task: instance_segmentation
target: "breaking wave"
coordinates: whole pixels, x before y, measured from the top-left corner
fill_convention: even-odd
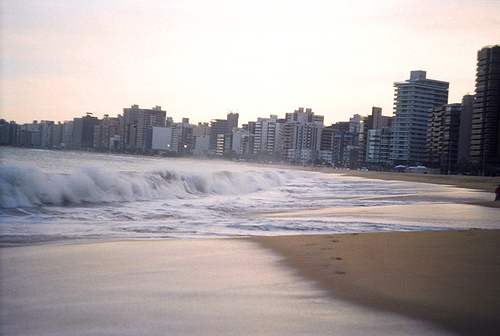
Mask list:
[[[46,173],[35,167],[31,167],[15,165],[8,165],[0,167],[0,208],[28,207],[43,205],[69,205],[87,203],[99,204],[105,203],[141,201],[159,199],[201,197],[212,194],[225,195],[245,194],[284,185],[291,176],[288,172],[273,170],[255,170],[243,172],[218,171],[212,172],[182,172],[163,169],[158,169],[153,171],[136,173],[114,171],[101,167],[84,167],[73,174],[51,173]]]

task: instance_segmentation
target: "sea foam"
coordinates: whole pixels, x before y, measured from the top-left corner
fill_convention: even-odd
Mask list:
[[[218,171],[212,172],[182,172],[164,168],[143,172],[123,172],[111,170],[101,166],[86,166],[70,174],[44,172],[35,166],[23,166],[13,164],[0,167],[0,208],[27,207],[41,205],[67,205],[87,203],[104,203],[141,201],[158,199],[198,197],[211,194],[228,195],[246,194],[262,190],[268,190],[273,187],[285,185],[291,175],[285,172],[266,170],[251,170],[243,172]]]

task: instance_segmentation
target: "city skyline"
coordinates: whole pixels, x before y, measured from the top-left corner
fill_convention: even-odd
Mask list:
[[[292,113],[286,113],[285,118],[279,120],[277,115],[258,119],[238,128],[239,114],[230,112],[225,119],[213,119],[210,123],[189,124],[189,118],[183,118],[181,123],[175,123],[159,105],[147,110],[136,105],[123,109],[123,116],[111,117],[106,116],[101,120],[91,114],[65,122],[44,121],[21,125],[0,119],[0,144],[25,147],[75,149],[130,153],[134,154],[214,156],[245,159],[250,157],[269,160],[269,156],[292,163],[330,164],[335,167],[348,167],[376,165],[378,169],[401,163],[416,163],[411,169],[429,169],[421,164],[429,163],[433,169],[449,173],[458,168],[461,172],[486,174],[487,169],[498,169],[498,121],[499,109],[498,82],[500,45],[486,47],[479,51],[477,60],[476,95],[465,95],[461,104],[448,104],[449,83],[427,78],[425,70],[411,71],[408,80],[395,83],[395,112],[393,117],[383,116],[381,107],[373,107],[371,116],[354,115],[348,122],[341,122],[325,127],[324,116],[315,114],[312,109],[300,107]],[[398,169],[406,166],[397,165]]]
[[[368,115],[372,106],[382,107],[384,115],[393,115],[394,82],[405,80],[410,70],[425,70],[430,78],[450,82],[449,103],[458,103],[467,93],[474,94],[477,51],[487,45],[497,44],[500,27],[500,3],[493,1],[425,1],[331,2],[279,1],[270,3],[256,1],[235,3],[223,1],[208,2],[152,1],[137,3],[132,1],[108,2],[7,1],[1,3],[1,89],[0,117],[22,123],[43,120],[65,121],[89,112],[97,116],[121,114],[123,108],[135,104],[146,107],[161,105],[175,121],[187,116],[193,124],[223,117],[230,111],[238,112],[241,120],[249,121],[272,114],[284,115],[299,106],[310,107],[325,118],[325,125],[346,119],[355,114]]]

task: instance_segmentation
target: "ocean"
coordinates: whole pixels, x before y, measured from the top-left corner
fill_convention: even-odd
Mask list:
[[[184,238],[238,237],[268,235],[426,230],[478,227],[494,228],[499,224],[462,221],[456,218],[423,221],[406,218],[404,212],[398,217],[359,215],[363,210],[400,205],[449,203],[454,192],[449,187],[405,182],[373,180],[309,171],[294,170],[283,166],[260,166],[226,161],[149,157],[2,147],[0,151],[0,245],[10,245],[74,241]],[[305,213],[329,208],[328,216],[282,216],[269,216],[275,214]],[[484,193],[467,192],[467,201],[485,199]],[[355,209],[355,214],[346,214],[345,209]],[[338,208],[339,216],[332,215]]]

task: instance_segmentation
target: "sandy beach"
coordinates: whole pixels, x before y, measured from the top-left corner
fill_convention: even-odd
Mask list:
[[[112,335],[208,334],[331,335],[495,335],[500,325],[500,230],[467,230],[461,231],[407,232],[264,237],[243,239],[140,241],[15,247],[1,249],[1,321],[3,335],[84,335],[89,334]]]
[[[346,218],[382,218],[389,223],[396,223],[401,218],[423,225],[455,228],[453,231],[441,231],[407,232],[269,237],[256,238],[260,243],[285,256],[287,264],[298,270],[301,275],[313,279],[333,296],[378,309],[396,312],[437,323],[458,334],[467,335],[495,335],[500,328],[500,230],[489,230],[497,227],[500,203],[487,199],[495,197],[493,191],[500,181],[499,177],[454,176],[344,170],[314,169],[322,172],[380,180],[443,185],[442,193],[414,195],[408,196],[424,202],[419,204],[372,207],[326,208],[283,213],[268,213],[261,216],[309,221],[327,217]],[[428,197],[438,199],[443,203],[425,204]],[[371,199],[384,199],[384,197],[371,197]],[[465,230],[457,230],[461,225]]]
[[[452,335],[440,326],[383,310],[369,308],[336,298],[315,284],[314,278],[302,277],[283,263],[280,255],[265,249],[256,242],[245,239],[215,239],[211,240],[178,240],[111,242],[63,245],[59,244],[5,248],[1,249],[1,335],[339,335]],[[299,252],[302,244],[297,244]]]
[[[299,271],[301,275],[314,280],[334,297],[341,298],[380,310],[395,312],[437,323],[458,334],[467,335],[495,335],[500,327],[500,230],[468,230],[464,231],[405,232],[325,235],[268,237],[254,238],[259,242],[286,257],[285,262]]]

